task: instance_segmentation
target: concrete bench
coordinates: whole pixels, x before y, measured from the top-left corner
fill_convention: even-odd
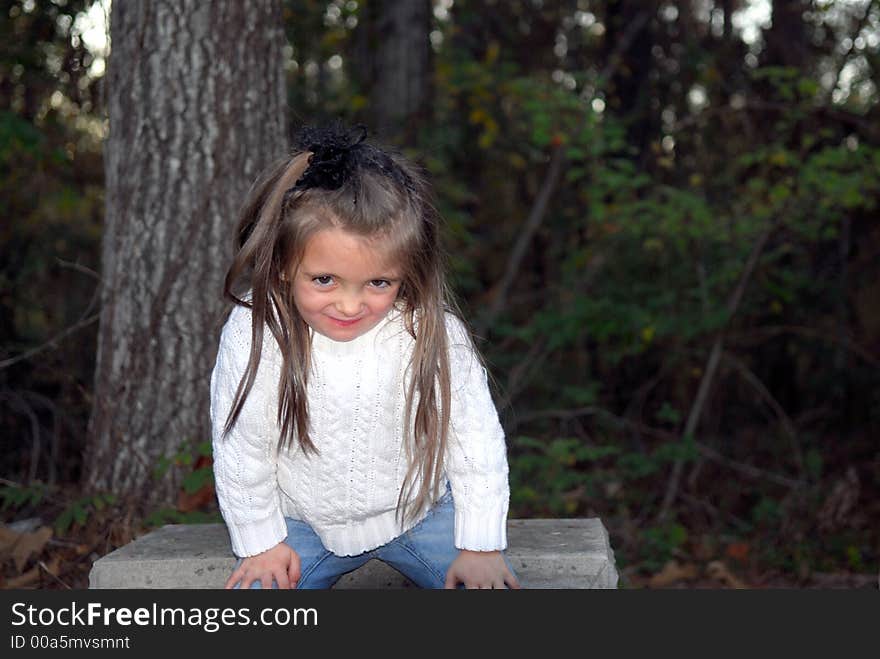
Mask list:
[[[167,525],[157,529],[97,560],[90,571],[90,589],[134,588],[139,589],[182,588],[197,589],[222,588],[235,563],[224,524],[201,524],[197,525]],[[508,521],[508,557],[524,588],[569,589],[617,588],[618,576],[607,531],[598,518],[578,519],[513,519]],[[360,568],[342,577],[334,588],[350,589],[367,588],[377,589],[413,587],[412,583],[397,571],[381,561],[371,560]]]

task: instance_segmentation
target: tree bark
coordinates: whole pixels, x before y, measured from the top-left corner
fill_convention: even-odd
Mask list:
[[[610,0],[605,7],[605,35],[603,45],[603,58],[612,74],[605,83],[606,99],[611,109],[624,120],[628,134],[627,144],[642,154],[643,159],[647,157],[649,144],[660,132],[659,117],[661,113],[649,105],[655,91],[651,78],[653,56],[651,52],[655,42],[655,30],[653,23],[656,19],[658,3],[654,0],[645,1],[625,0]],[[624,49],[618,46],[626,40]],[[637,29],[631,32],[632,26],[637,24]]]
[[[179,484],[174,470],[158,480],[152,473],[160,457],[172,458],[184,445],[210,440],[208,383],[216,352],[223,305],[222,283],[230,258],[237,210],[257,173],[284,148],[286,133],[281,11],[280,0],[253,0],[247,3],[171,3],[129,0],[113,3],[111,21],[112,52],[108,71],[109,136],[105,144],[106,218],[102,250],[102,306],[97,353],[94,400],[83,474],[87,489],[140,497],[153,502],[171,502]]]
[[[415,126],[424,116],[430,94],[431,50],[430,45],[431,5],[430,0],[383,0],[377,14],[378,21],[375,32],[375,81],[371,88],[370,98],[374,128],[385,139],[401,135]]]
[[[764,33],[766,44],[762,57],[762,65],[794,67],[808,75],[811,70],[812,60],[806,23],[803,18],[804,12],[810,9],[811,4],[810,0],[772,0],[772,23],[770,28]]]

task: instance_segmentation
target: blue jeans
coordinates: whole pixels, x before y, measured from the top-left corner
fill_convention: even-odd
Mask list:
[[[285,542],[299,554],[301,565],[301,575],[297,585],[297,589],[328,589],[344,574],[353,571],[374,558],[381,560],[400,572],[421,588],[442,589],[445,584],[447,570],[460,552],[454,545],[454,506],[451,491],[447,490],[422,521],[408,531],[379,547],[354,556],[339,556],[326,549],[317,535],[309,525],[302,521],[286,518],[288,535]],[[250,589],[261,589],[261,581],[252,582]],[[509,570],[514,571],[508,560],[503,556]],[[273,589],[277,587],[273,580]]]

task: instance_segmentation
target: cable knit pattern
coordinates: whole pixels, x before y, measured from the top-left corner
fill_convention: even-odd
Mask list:
[[[311,437],[320,455],[305,455],[297,445],[276,455],[279,428],[276,419],[281,357],[275,338],[266,329],[257,377],[236,424],[224,438],[222,431],[249,357],[251,342],[251,310],[236,306],[224,326],[211,382],[211,410],[216,488],[222,514],[229,530],[235,555],[250,556],[269,549],[286,538],[285,515],[309,523],[328,549],[339,555],[356,555],[384,544],[421,521],[425,514],[403,527],[395,520],[396,500],[407,469],[404,446],[406,370],[415,343],[405,330],[401,315],[394,310],[372,330],[349,342],[336,342],[320,334],[312,334],[312,367],[308,388]],[[452,379],[451,424],[445,467],[455,502],[455,544],[458,548],[484,551],[506,549],[506,523],[509,497],[505,438],[488,387],[486,372],[475,355],[462,322],[449,313],[446,318]]]

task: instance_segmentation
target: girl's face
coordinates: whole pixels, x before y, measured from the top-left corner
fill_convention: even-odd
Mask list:
[[[318,231],[307,241],[302,260],[294,276],[293,287],[294,302],[301,316],[313,330],[335,341],[349,341],[371,330],[386,316],[394,304],[401,285],[401,271],[395,265],[387,262],[382,252],[367,238],[335,228]]]

